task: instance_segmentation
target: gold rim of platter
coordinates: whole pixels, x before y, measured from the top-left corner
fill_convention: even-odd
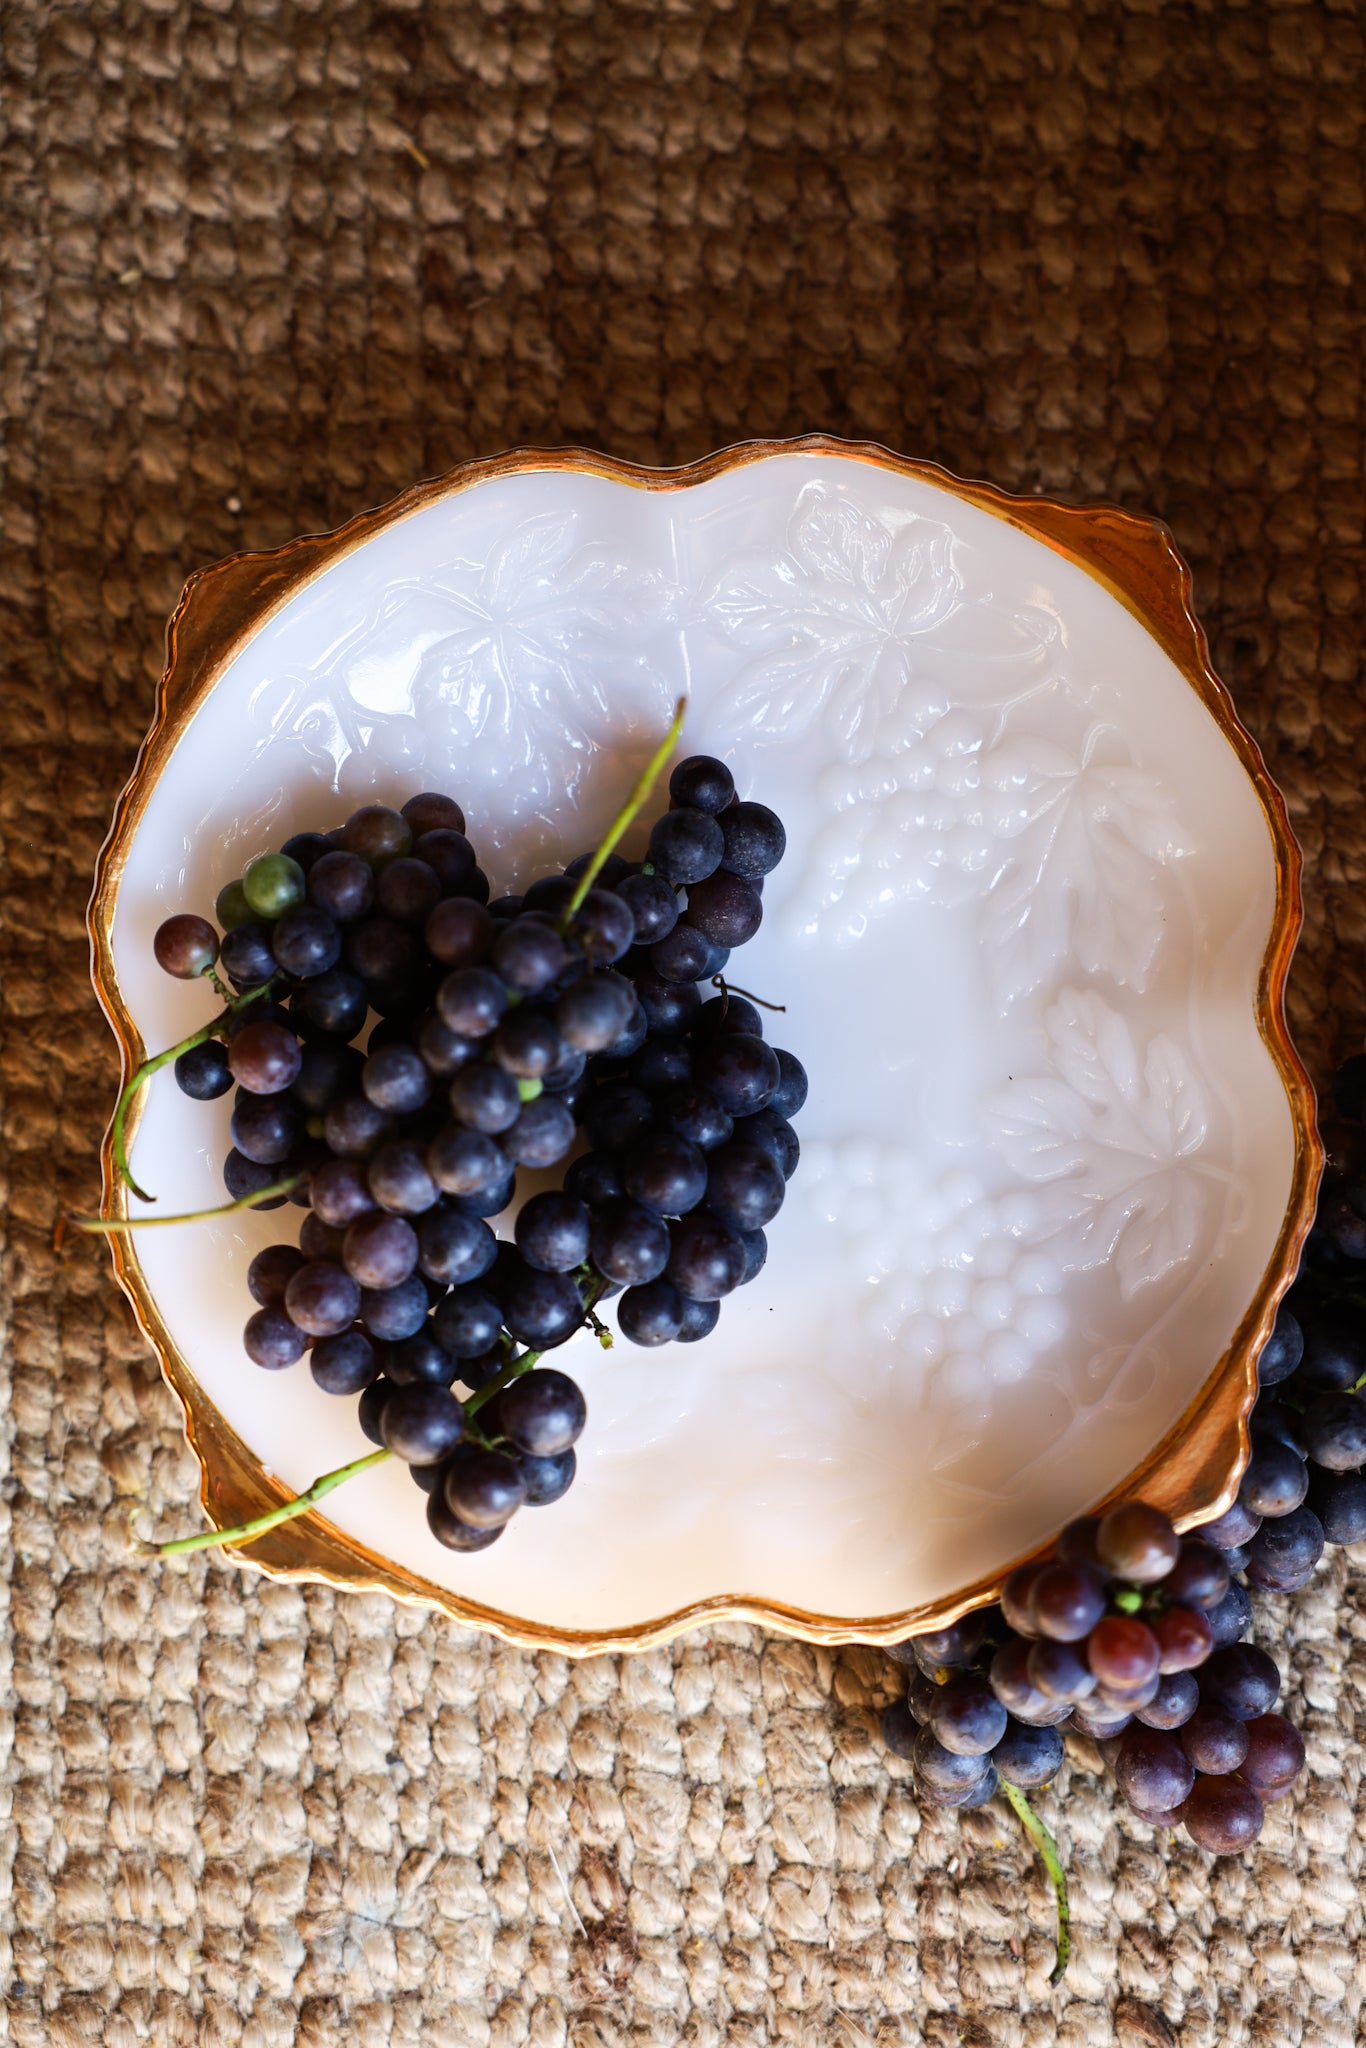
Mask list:
[[[304,586],[379,533],[441,500],[503,476],[546,471],[591,475],[649,491],[679,491],[776,456],[838,457],[925,481],[1027,533],[1098,581],[1143,625],[1185,676],[1242,764],[1260,800],[1275,855],[1276,904],[1258,983],[1256,1021],[1283,1082],[1296,1133],[1291,1195],[1272,1258],[1228,1347],[1178,1421],[1103,1502],[1141,1495],[1188,1528],[1221,1513],[1232,1501],[1248,1452],[1248,1419],[1256,1394],[1256,1363],[1310,1227],[1323,1156],[1310,1081],[1288,1035],[1284,989],[1302,918],[1301,857],[1280,792],[1209,662],[1206,638],[1192,610],[1190,573],[1165,524],[1104,505],[1072,506],[1051,499],[1017,497],[874,445],[816,436],[743,443],[678,469],[653,469],[581,449],[522,449],[463,465],[324,535],[301,537],[272,552],[235,555],[190,577],[167,629],[167,660],[151,725],[98,859],[88,918],[95,990],[120,1046],[125,1081],[146,1054],[118,985],[111,948],[115,901],[131,841],[155,784],[193,716],[240,650]],[[629,1626],[576,1632],[507,1615],[405,1571],[339,1530],[314,1509],[243,1548],[225,1546],[225,1554],[274,1578],[321,1582],[350,1591],[381,1590],[402,1601],[425,1605],[518,1646],[580,1656],[653,1647],[709,1622],[737,1619],[820,1645],[893,1642],[946,1624],[995,1597],[1011,1564],[945,1598],[905,1612],[834,1619],[750,1593],[722,1594]],[[233,1527],[289,1498],[203,1392],[160,1317],[142,1274],[134,1237],[109,1238],[115,1274],[183,1409],[186,1436],[201,1468],[201,1505],[214,1528]],[[128,1209],[107,1133],[101,1151],[103,1216],[121,1219]]]

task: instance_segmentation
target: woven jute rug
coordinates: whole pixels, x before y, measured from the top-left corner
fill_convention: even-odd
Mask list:
[[[1310,1776],[1249,1857],[1217,1862],[1122,1815],[1097,1756],[1080,1751],[1042,1803],[1072,1869],[1078,1952],[1063,1989],[1050,1993],[1051,1897],[1006,1814],[922,1815],[875,1733],[890,1668],[877,1651],[822,1652],[730,1627],[630,1660],[526,1656],[387,1601],[270,1583],[206,1560],[151,1570],[129,1553],[130,1506],[168,1535],[196,1527],[195,1478],[177,1416],[95,1245],[50,1249],[58,1209],[91,1207],[116,1060],[90,994],[82,917],[94,855],[151,709],[167,613],[196,565],[337,522],[422,476],[518,442],[586,442],[641,461],[686,460],[739,437],[823,430],[885,443],[1003,485],[1161,512],[1192,561],[1217,663],[1286,792],[1307,854],[1308,924],[1292,987],[1294,1027],[1317,1076],[1357,1044],[1366,1013],[1361,615],[1366,235],[1363,21],[1353,4],[965,4],[960,0],[621,0],[10,0],[0,11],[0,250],[3,256],[3,894],[7,1196],[4,1546],[3,2037],[29,2048],[154,2044],[762,2048],[1046,2048],[1346,2048],[1361,2037],[1363,1566],[1337,1554],[1305,1596],[1261,1608],[1309,1749]]]

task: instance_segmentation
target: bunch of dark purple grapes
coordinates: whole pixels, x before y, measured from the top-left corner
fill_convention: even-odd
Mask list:
[[[202,917],[174,916],[155,935],[159,962],[179,977],[221,973],[237,993],[220,1035],[186,1049],[174,1063],[181,1089],[200,1100],[237,1088],[224,1180],[233,1199],[305,1207],[297,1245],[274,1244],[252,1261],[245,1350],[259,1367],[284,1369],[305,1355],[322,1390],[358,1398],[362,1431],[412,1466],[436,1538],[458,1551],[486,1548],[520,1506],[551,1503],[570,1486],[587,1408],[575,1382],[537,1360],[588,1324],[607,1342],[595,1309],[614,1294],[619,1331],[638,1345],[699,1341],[715,1327],[722,1298],[757,1275],[800,1148],[791,1124],[808,1086],[799,1061],[765,1042],[758,1008],[723,982],[729,954],[761,924],[763,881],[784,853],[784,827],[763,804],[738,801],[726,766],[701,755],[678,765],[642,864],[609,854],[584,889],[593,855],[494,902],[454,801],[419,794],[398,810],[370,803],[329,834],[306,832],[254,860],[217,898],[219,933]],[[558,1167],[587,1139],[557,1186],[529,1195],[505,1241],[487,1223],[513,1203],[518,1171]]]
[[[1006,1580],[1000,1605],[898,1647],[893,1656],[917,1668],[907,1698],[886,1709],[882,1731],[891,1750],[912,1760],[917,1793],[926,1803],[965,1807],[984,1804],[1004,1782],[1021,1790],[1046,1784],[1063,1764],[1063,1732],[1074,1729],[1099,1743],[1132,1810],[1153,1824],[1182,1825],[1193,1842],[1217,1854],[1240,1850],[1260,1834],[1266,1803],[1290,1791],[1304,1764],[1304,1747],[1294,1724],[1272,1711],[1280,1689],[1277,1666],[1265,1652],[1240,1640],[1250,1621],[1250,1600],[1207,1532],[1179,1539],[1166,1515],[1139,1501],[1067,1525],[1051,1557],[1021,1566]]]

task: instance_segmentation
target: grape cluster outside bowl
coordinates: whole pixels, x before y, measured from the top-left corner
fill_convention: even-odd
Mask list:
[[[648,470],[580,451],[523,451],[462,468],[331,534],[222,563],[191,578],[173,620],[157,714],[102,851],[90,916],[95,982],[126,1067],[207,1020],[204,992],[158,975],[150,938],[172,910],[205,908],[250,855],[361,804],[441,787],[459,800],[497,888],[590,848],[687,693],[681,753],[714,752],[787,821],[790,847],[745,960],[745,984],[787,1007],[780,1033],[811,1073],[801,1166],[759,1282],[688,1355],[568,1345],[591,1410],[576,1489],[484,1557],[436,1551],[402,1471],[381,1467],[236,1554],[269,1573],[388,1590],[523,1643],[577,1653],[650,1645],[716,1616],[740,1616],[816,1642],[892,1641],[962,1614],[1074,1514],[1137,1492],[1189,1527],[1229,1504],[1245,1454],[1257,1359],[1308,1228],[1321,1161],[1311,1090],[1284,1027],[1283,988],[1299,925],[1299,857],[1281,798],[1208,661],[1184,566],[1163,526],[1115,510],[1013,498],[873,447],[817,438],[742,446],[680,471]],[[258,1374],[240,1352],[247,1264],[280,1220],[243,1214],[112,1240],[116,1271],[180,1401],[214,1526],[232,1527],[364,1450],[351,1409],[320,1394],[304,1371]],[[186,1102],[167,1081],[149,1093],[136,1131],[134,1170],[168,1212],[220,1201],[228,1107]],[[139,1214],[105,1146],[104,1214]]]

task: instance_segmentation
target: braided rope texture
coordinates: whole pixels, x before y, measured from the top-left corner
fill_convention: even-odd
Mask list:
[[[129,1512],[167,1535],[196,1527],[195,1474],[167,1394],[94,1245],[50,1250],[59,1207],[90,1207],[116,1063],[89,989],[82,914],[96,848],[150,712],[168,611],[196,565],[333,524],[420,477],[518,442],[584,441],[645,462],[688,460],[739,437],[820,430],[873,439],[1007,486],[1160,511],[1193,563],[1217,662],[1287,794],[1307,856],[1308,921],[1292,989],[1294,1028],[1318,1076],[1355,1045],[1366,1006],[1361,608],[1366,51],[1352,0],[768,0],[9,0],[0,13],[0,368],[4,429],[0,559],[5,1076],[4,1699],[0,1833],[2,2038],[25,2048],[382,2048],[1053,2048],[1349,2048],[1361,2038],[1363,1560],[1337,1555],[1303,1597],[1261,1604],[1311,1766],[1252,1856],[1218,1862],[1123,1815],[1092,1751],[1040,1798],[1071,1865],[1078,1952],[1065,1986],[1050,1993],[1051,1900],[1007,1813],[922,1814],[875,1734],[890,1668],[876,1651],[823,1652],[724,1627],[659,1653],[579,1664],[512,1651],[381,1599],[269,1584],[202,1558],[154,1570],[132,1560]]]

